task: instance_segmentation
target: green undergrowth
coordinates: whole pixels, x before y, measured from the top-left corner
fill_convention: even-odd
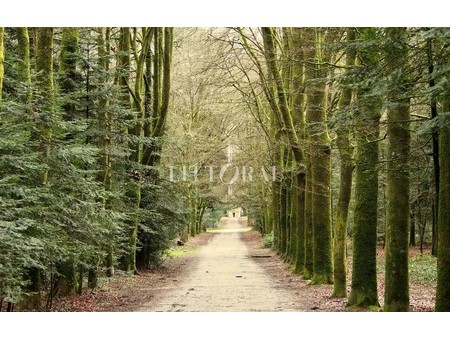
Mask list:
[[[166,257],[170,257],[171,258],[189,255],[194,253],[198,251],[199,249],[198,247],[187,245],[182,246],[172,247],[166,251]]]
[[[419,284],[428,284],[435,285],[437,282],[437,258],[425,253],[424,255],[417,255],[411,258],[410,259],[409,264],[410,278],[411,282]]]
[[[430,285],[435,286],[437,282],[437,258],[429,254],[424,254],[422,255],[418,254],[409,258],[409,267],[410,283],[414,284],[425,285]],[[385,264],[384,259],[378,259],[377,264],[377,269],[378,273],[385,274]]]
[[[272,232],[263,236],[262,240],[262,244],[264,248],[272,248],[273,246],[274,241],[274,237],[273,232]]]

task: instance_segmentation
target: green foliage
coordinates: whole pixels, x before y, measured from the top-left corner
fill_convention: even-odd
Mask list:
[[[274,235],[273,231],[268,234],[264,235],[263,239],[262,240],[262,244],[264,248],[272,248],[274,243]]]
[[[436,258],[428,254],[422,255],[416,255],[409,259],[409,269],[410,279],[411,283],[418,284],[431,285],[435,285],[437,280],[437,271]]]
[[[104,68],[105,62],[110,63],[114,55],[104,55],[99,59],[95,42],[98,32],[90,28],[64,31],[61,58],[53,58],[55,68],[60,71],[52,82],[52,74],[37,74],[32,60],[31,75],[32,95],[28,96],[30,84],[21,82],[15,30],[9,30],[6,39],[5,89],[0,117],[2,124],[0,131],[0,297],[4,302],[19,303],[27,298],[27,293],[32,281],[30,271],[38,269],[37,275],[42,281],[42,289],[48,298],[46,306],[51,306],[51,300],[66,280],[75,283],[88,272],[91,279],[102,273],[106,258],[112,254],[112,263],[115,267],[129,248],[127,227],[131,218],[139,222],[140,244],[147,243],[148,268],[159,263],[163,254],[186,221],[185,211],[179,202],[179,192],[165,183],[152,181],[140,174],[149,170],[130,161],[129,142],[153,143],[153,139],[124,134],[124,130],[129,126],[130,109],[122,108],[123,96],[113,80],[117,70]],[[144,189],[142,208],[137,211],[126,192],[137,185]],[[48,94],[49,85],[55,88],[54,100]],[[41,62],[49,60],[50,54],[41,55]],[[82,276],[69,276],[79,270]],[[42,180],[44,172],[48,179]],[[133,169],[138,175],[133,177]]]

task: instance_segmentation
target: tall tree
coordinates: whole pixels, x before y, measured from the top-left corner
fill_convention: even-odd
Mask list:
[[[377,231],[378,185],[379,149],[378,143],[382,102],[381,97],[372,91],[372,87],[366,83],[367,78],[374,77],[380,58],[380,53],[378,37],[379,31],[375,28],[367,28],[362,30],[359,40],[361,45],[358,49],[358,57],[361,61],[358,71],[357,81],[360,82],[357,94],[358,105],[355,113],[357,150],[356,155],[355,188],[354,220],[353,231],[353,267],[351,289],[347,305],[364,307],[373,306],[379,306],[377,291],[376,258]],[[372,48],[367,48],[364,44],[369,44]]]
[[[450,99],[449,80],[448,76],[444,83],[446,83],[446,92],[444,93],[443,108],[444,114],[447,118],[444,123],[439,132],[439,142],[440,179],[439,202],[438,225],[438,248],[437,252],[438,266],[438,273],[436,299],[436,303],[435,307],[436,311],[450,311],[450,220],[450,157],[447,152],[450,148],[450,124],[448,118],[450,111]],[[447,66],[450,67],[450,57]]]
[[[334,283],[333,296],[338,297],[347,297],[346,279],[347,277],[346,256],[347,222],[351,193],[353,170],[353,161],[352,156],[353,152],[353,148],[350,141],[350,135],[349,120],[345,116],[343,120],[345,122],[339,125],[336,130],[337,136],[337,145],[339,149],[341,163],[340,166],[340,182],[334,238]],[[346,53],[346,63],[347,73],[352,72],[355,62],[355,49],[354,45],[355,35],[355,28],[347,28],[346,33],[347,44]],[[350,114],[349,109],[352,99],[353,89],[344,83],[339,102],[339,109],[345,114]]]
[[[307,98],[306,102],[310,143],[311,178],[312,198],[313,249],[313,283],[331,283],[333,277],[332,264],[331,207],[331,146],[326,121],[326,76],[327,72],[323,60],[325,29],[319,28],[305,28],[305,42],[308,46],[305,52],[305,60],[306,94]]]
[[[388,144],[387,159],[388,163],[387,170],[386,241],[385,307],[385,311],[409,311],[409,281],[408,258],[408,231],[410,223],[410,208],[409,204],[410,188],[410,172],[409,167],[410,145],[410,132],[409,128],[410,112],[410,81],[407,73],[408,57],[407,30],[403,28],[386,28],[387,43],[385,53],[391,75],[388,96],[387,128]]]
[[[293,28],[292,34],[293,56],[292,85],[292,110],[294,127],[298,137],[300,146],[305,149],[305,118],[304,111],[305,105],[304,94],[305,90],[304,79],[304,65],[303,63],[304,55],[303,32],[301,28]],[[306,174],[305,165],[306,159],[303,155],[301,162],[296,164],[294,176],[295,175],[293,190],[293,194],[295,217],[293,217],[294,222],[293,226],[295,230],[295,243],[296,247],[294,261],[294,270],[299,273],[303,272],[305,257],[305,202]]]
[[[112,158],[111,154],[112,120],[111,114],[108,110],[109,102],[108,97],[104,96],[99,100],[98,109],[98,115],[99,137],[98,141],[102,156],[99,159],[99,166],[100,170],[98,176],[98,180],[103,184],[106,191],[110,192],[112,188]],[[98,64],[99,69],[103,72],[103,76],[100,76],[100,86],[107,86],[108,82],[110,66],[110,57],[109,53],[110,49],[110,28],[98,28],[97,32]],[[113,236],[111,236],[106,259],[106,273],[108,277],[114,276],[114,264],[115,242]],[[106,198],[104,204],[105,209],[111,209],[111,203],[110,199]]]

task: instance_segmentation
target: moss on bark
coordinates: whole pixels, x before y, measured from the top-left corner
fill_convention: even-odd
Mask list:
[[[438,248],[437,252],[438,266],[436,301],[435,311],[450,311],[450,158],[448,154],[450,147],[450,124],[447,124],[440,129],[439,150],[440,148],[440,185],[439,200],[438,223]],[[446,113],[450,111],[450,91],[447,85],[447,92],[443,104],[443,109]]]
[[[309,63],[305,68],[306,81],[307,111],[310,143],[311,141],[310,154],[312,181],[311,179],[312,197],[313,252],[313,272],[312,283],[332,283],[332,260],[331,249],[332,245],[331,222],[331,149],[326,120],[326,73],[323,68],[322,62],[323,38],[321,28],[305,28],[305,41],[308,47],[305,53],[305,61]]]
[[[3,85],[4,71],[4,27],[0,27],[0,106],[1,108],[2,94]]]
[[[346,278],[347,280],[346,253],[347,225],[349,206],[351,196],[351,192],[353,171],[353,159],[352,161],[353,148],[350,142],[350,132],[346,123],[337,128],[337,145],[339,149],[340,159],[340,181],[335,228],[333,254],[334,252],[334,283],[333,296],[338,297],[347,297]],[[341,93],[341,97],[339,103],[339,107],[343,114],[350,114],[348,108],[352,100],[352,89],[347,86],[344,86]],[[347,47],[346,54],[346,67],[351,70],[355,62],[355,50],[351,47]],[[352,43],[355,38],[355,33],[354,28],[347,28],[347,42]]]
[[[24,27],[20,27],[16,29],[16,33],[18,41],[18,51],[19,63],[18,68],[19,78],[21,82],[25,87],[25,89],[21,95],[22,102],[25,104],[30,104],[32,96],[31,86],[30,63],[30,41],[29,37],[28,28]]]
[[[351,292],[348,301],[348,305],[362,307],[379,306],[377,291],[376,264],[377,224],[378,188],[378,167],[379,148],[377,140],[379,133],[379,124],[381,104],[376,98],[374,101],[365,103],[356,117],[357,129],[357,145],[355,181],[355,200],[353,234],[353,266]]]
[[[308,141],[307,151],[306,156],[306,165],[305,198],[305,213],[304,236],[304,259],[303,270],[302,274],[305,279],[311,279],[313,272],[313,231],[312,208],[312,169],[309,152],[310,152],[310,142]]]
[[[389,103],[387,115],[388,126],[387,131],[388,140],[387,167],[387,189],[386,194],[387,198],[386,213],[386,262],[385,285],[385,311],[409,311],[409,282],[408,259],[408,231],[410,223],[410,208],[409,204],[410,188],[409,160],[410,152],[410,133],[409,129],[410,111],[409,99],[406,93],[409,87],[409,81],[405,74],[404,68],[408,60],[408,51],[406,41],[406,29],[402,28],[387,28],[388,45],[386,55],[394,81],[390,85],[390,90],[388,96]]]

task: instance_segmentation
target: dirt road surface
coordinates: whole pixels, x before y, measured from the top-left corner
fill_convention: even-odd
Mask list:
[[[246,227],[245,221],[231,218],[223,218],[214,237],[210,238],[208,244],[201,248],[197,255],[196,265],[184,281],[175,289],[168,290],[158,302],[151,302],[140,307],[136,311],[163,311],[167,312],[196,311],[299,311],[299,304],[293,302],[293,298],[289,291],[278,287],[276,283],[255,261],[259,255],[250,255],[248,247],[242,239],[242,235],[251,230]],[[264,260],[264,255],[259,257]]]

